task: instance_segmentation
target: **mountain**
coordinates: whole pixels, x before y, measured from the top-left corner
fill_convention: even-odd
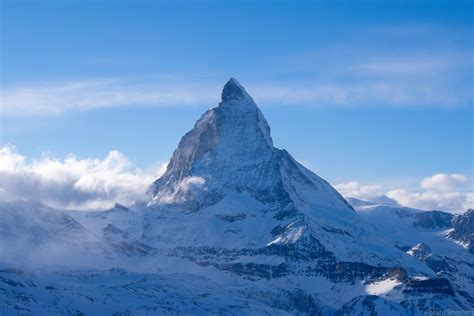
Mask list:
[[[179,223],[188,222],[185,229],[196,235],[189,244],[186,236],[179,240],[180,245],[218,247],[236,248],[238,241],[245,247],[260,248],[310,244],[313,250],[329,251],[340,260],[355,260],[375,264],[385,261],[389,266],[399,263],[416,270],[405,256],[384,240],[382,236],[355,213],[351,205],[329,184],[297,162],[287,151],[274,148],[269,126],[261,111],[246,91],[234,78],[226,83],[222,92],[222,101],[219,106],[208,111],[198,120],[193,129],[183,137],[173,155],[164,175],[155,181],[150,191],[152,198],[148,206],[157,209],[174,209],[173,215],[180,217]],[[374,250],[378,248],[381,254]]]
[[[79,268],[102,265],[109,267],[105,258],[119,254],[127,256],[149,254],[153,249],[135,239],[128,238],[128,234],[132,234],[133,229],[126,232],[122,231],[110,223],[99,232],[94,228],[101,225],[107,214],[116,216],[128,208],[118,205],[111,210],[95,213],[63,211],[52,208],[39,202],[19,200],[10,202],[0,201],[0,261],[6,262],[10,261],[19,262],[23,266],[30,266],[41,267],[53,265],[58,268]],[[122,233],[127,237],[116,237]],[[135,218],[140,221],[140,215]]]
[[[44,253],[48,252],[48,259],[62,257],[69,253],[71,248],[83,248],[94,243],[94,237],[87,234],[87,230],[77,221],[72,217],[61,211],[49,207],[39,202],[18,200],[12,202],[0,201],[0,249],[1,259],[5,260],[9,259],[24,262],[34,262],[38,265],[45,260]]]
[[[354,201],[355,209],[327,182],[297,162],[288,152],[274,147],[267,121],[252,98],[236,79],[232,79],[224,86],[220,104],[203,114],[192,129],[183,136],[172,156],[165,173],[150,186],[150,202],[128,208],[118,205],[108,211],[90,212],[47,210],[68,219],[53,225],[79,233],[69,241],[66,234],[58,233],[58,237],[73,244],[75,265],[69,264],[67,253],[40,267],[17,260],[15,256],[3,257],[0,272],[0,314],[162,314],[208,314],[335,315],[376,314],[410,315],[427,313],[436,310],[468,310],[473,308],[472,269],[469,251],[458,244],[461,237],[438,236],[439,230],[444,229],[446,234],[458,223],[445,214],[420,215],[423,211],[403,208],[395,204],[385,205]],[[10,219],[4,223],[4,231],[15,231],[16,221],[24,217],[23,208],[11,206]],[[29,241],[16,252],[35,248],[34,238]],[[50,231],[50,223],[39,221],[40,231]],[[469,226],[462,221],[459,232],[465,236]],[[380,223],[365,214],[383,214]],[[0,234],[0,244],[8,249],[8,240]],[[26,227],[21,234],[29,235]],[[33,209],[41,207],[31,203]]]
[[[454,291],[459,295],[465,298],[470,304],[474,304],[473,294],[474,290],[474,258],[469,247],[474,232],[474,228],[471,224],[472,210],[468,210],[462,216],[438,211],[428,211],[391,205],[375,203],[353,199],[348,199],[359,214],[369,222],[377,226],[378,230],[395,242],[397,247],[425,264],[440,277],[449,279]]]
[[[344,216],[351,216],[353,212],[352,207],[325,181],[310,172],[299,164],[285,151],[274,148],[268,123],[255,103],[245,90],[235,79],[231,79],[224,87],[222,94],[222,101],[219,106],[206,112],[197,122],[194,128],[184,136],[173,154],[166,173],[155,182],[151,191],[153,195],[150,205],[162,204],[179,206],[193,212],[214,204],[224,199],[230,192],[247,193],[254,199],[279,211],[282,218],[293,212],[296,207],[310,203],[313,208],[322,209],[330,209]]]

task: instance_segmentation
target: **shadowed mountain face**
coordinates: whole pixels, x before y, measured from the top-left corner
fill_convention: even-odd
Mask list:
[[[54,221],[55,226],[64,223],[77,230],[75,247],[89,265],[81,271],[51,271],[35,276],[6,268],[0,271],[0,280],[7,280],[6,285],[1,284],[0,313],[21,310],[38,313],[155,314],[255,314],[348,315],[383,314],[404,315],[421,314],[436,309],[462,310],[473,307],[472,290],[460,290],[471,275],[470,262],[462,263],[463,273],[454,286],[449,281],[466,250],[445,237],[446,250],[453,245],[458,246],[456,261],[440,256],[430,239],[417,240],[419,231],[449,228],[451,218],[445,214],[425,214],[393,205],[383,208],[383,216],[407,225],[404,229],[416,229],[407,240],[400,238],[390,230],[394,225],[377,227],[356,213],[350,204],[328,183],[301,165],[287,151],[274,148],[268,123],[252,98],[234,78],[224,85],[221,104],[202,115],[193,128],[182,138],[169,163],[166,172],[151,185],[149,192],[151,196],[148,206],[118,207],[102,212],[57,212],[63,219]],[[15,220],[10,218],[2,231],[9,231]],[[360,208],[377,209],[371,203],[359,203]],[[91,264],[90,256],[100,257],[100,264]],[[48,298],[51,304],[42,304],[40,297]],[[470,225],[463,221],[457,224],[461,229]],[[26,299],[17,303],[18,292]],[[81,240],[89,240],[88,246],[81,245]]]
[[[449,237],[465,246],[474,255],[474,210],[470,209],[463,214],[457,217],[453,221],[453,229],[448,235]]]

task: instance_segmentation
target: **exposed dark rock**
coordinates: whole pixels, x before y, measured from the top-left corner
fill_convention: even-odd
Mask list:
[[[346,303],[340,308],[335,312],[334,316],[364,316],[368,315],[373,316],[398,315],[408,315],[409,313],[404,307],[399,304],[395,302],[389,301],[385,299],[378,296],[370,295],[365,296],[358,296]]]
[[[240,221],[238,220],[243,220],[246,218],[246,214],[244,213],[237,213],[235,214],[217,214],[216,217],[224,221],[231,222]]]
[[[418,227],[422,227],[428,229],[449,228],[453,227],[452,221],[454,217],[452,214],[444,212],[433,210],[435,211],[430,211],[418,213],[415,213],[413,217],[414,218],[413,225]]]
[[[407,294],[424,294],[429,293],[433,294],[454,295],[453,289],[450,283],[447,279],[443,278],[418,279],[412,278],[406,282],[406,286],[403,292]]]
[[[446,236],[452,239],[463,244],[473,255],[474,253],[474,209],[470,209],[462,215],[456,217],[453,221],[453,230]]]
[[[106,237],[113,237],[113,235],[120,235],[122,238],[127,239],[128,237],[128,232],[117,227],[112,224],[109,223],[103,230],[105,238]]]

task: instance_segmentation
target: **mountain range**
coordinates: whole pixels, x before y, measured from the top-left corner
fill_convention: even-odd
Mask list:
[[[0,314],[97,315],[216,314],[255,315],[413,315],[474,310],[474,210],[468,210],[462,215],[408,208],[392,204],[344,198],[327,182],[299,163],[286,151],[274,147],[268,123],[253,99],[235,78],[224,85],[220,105],[205,112],[190,131],[183,136],[172,156],[165,173],[150,185],[148,202],[127,207],[120,205],[108,210],[92,212],[55,209],[35,201],[0,202]]]

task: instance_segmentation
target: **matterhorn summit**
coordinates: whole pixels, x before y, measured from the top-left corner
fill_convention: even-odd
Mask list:
[[[284,245],[329,251],[341,260],[356,260],[369,263],[386,263],[390,265],[402,264],[416,271],[417,263],[387,243],[373,227],[361,219],[346,200],[328,183],[300,164],[287,151],[274,148],[268,123],[256,103],[237,80],[233,78],[224,85],[221,101],[218,106],[207,111],[196,123],[193,129],[184,135],[173,155],[163,176],[156,180],[150,190],[152,197],[147,206],[159,212],[169,213],[172,208],[171,216],[182,216],[181,223],[189,221],[186,230],[202,236],[214,236],[200,240],[206,247],[222,246],[231,247],[262,247]],[[373,252],[374,247],[385,248],[382,256]],[[189,236],[178,242],[184,245]]]
[[[208,111],[198,120],[193,129],[182,138],[172,157],[165,174],[155,182],[151,190],[153,198],[149,205],[178,205],[191,211],[195,211],[214,204],[220,201],[230,194],[246,194],[284,217],[284,212],[296,211],[298,207],[312,207],[331,212],[347,213],[347,216],[354,216],[351,206],[325,181],[315,175],[296,161],[285,151],[274,148],[269,126],[264,116],[252,98],[236,79],[232,78],[226,83],[222,92],[222,100],[219,106]]]

